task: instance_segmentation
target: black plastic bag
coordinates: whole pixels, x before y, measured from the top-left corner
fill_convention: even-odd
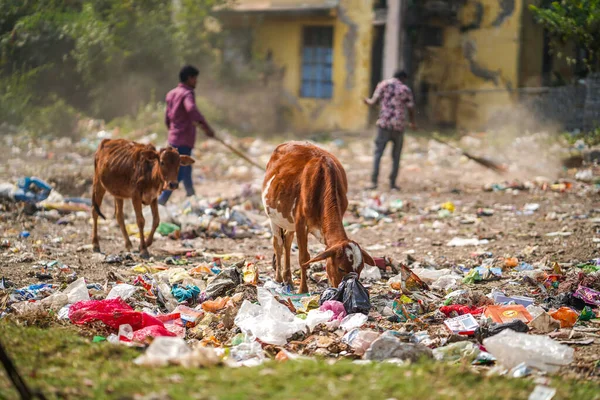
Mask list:
[[[324,302],[330,300],[336,300],[342,302],[347,313],[347,314],[360,313],[367,315],[371,309],[371,305],[368,291],[366,289],[358,280],[358,274],[354,273],[348,273],[343,279],[337,289],[333,288],[328,288],[323,292],[319,301],[320,306]]]

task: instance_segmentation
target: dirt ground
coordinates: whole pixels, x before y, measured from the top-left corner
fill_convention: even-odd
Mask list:
[[[459,155],[454,151],[427,139],[410,136],[406,139],[399,182],[401,192],[390,192],[387,185],[391,156],[389,148],[383,158],[379,190],[374,192],[362,190],[368,185],[371,171],[372,141],[367,133],[361,136],[342,136],[322,145],[340,158],[348,174],[350,208],[345,218],[348,234],[373,256],[389,257],[395,261],[436,268],[471,267],[479,265],[481,253],[492,253],[493,257],[515,257],[527,263],[558,262],[566,272],[577,264],[599,257],[600,235],[600,203],[595,185],[574,180],[574,171],[561,170],[558,159],[548,160],[547,147],[537,153],[529,147],[514,142],[500,150],[477,142],[471,146],[475,152],[483,153],[511,165],[506,176],[500,176]],[[0,214],[0,235],[6,244],[0,251],[0,274],[19,287],[39,282],[35,268],[41,261],[58,260],[72,268],[79,277],[104,285],[112,272],[126,276],[131,267],[142,262],[135,251],[130,260],[115,264],[104,263],[105,255],[124,252],[123,239],[113,217],[112,201],[108,195],[101,209],[109,219],[99,227],[103,255],[92,253],[90,215],[86,213],[68,216],[59,225],[53,215],[30,216],[8,203]],[[14,140],[0,156],[0,181],[9,181],[25,175],[36,175],[51,182],[62,195],[90,197],[93,168],[93,141],[75,144],[46,142],[27,144]],[[261,171],[249,168],[215,142],[201,142],[195,152],[197,162],[193,169],[198,197],[230,199],[240,195],[244,187],[260,197]],[[261,275],[274,276],[271,266],[272,248],[266,233],[243,239],[217,238],[198,238],[188,242],[199,253],[241,253],[258,263]],[[600,379],[596,364],[600,354],[600,340],[596,338],[594,344],[575,347],[575,362],[563,373],[581,378]],[[487,295],[494,286],[508,293],[535,297],[540,303],[544,297],[537,288],[516,282],[516,277],[506,272],[502,280],[469,286]],[[360,213],[368,199],[378,195],[384,206],[399,199],[403,201],[402,209],[378,221],[363,218]],[[264,166],[276,141],[237,140],[238,145]],[[181,248],[181,242],[157,236],[150,250],[155,263],[166,259],[165,248]],[[484,185],[515,180],[532,183],[532,189],[484,191]],[[488,239],[489,243],[475,246],[451,247],[446,244],[454,237]],[[543,189],[542,182],[556,183],[560,177],[566,179],[574,185],[565,191]],[[176,211],[185,200],[181,189],[173,195],[170,204]],[[266,222],[263,213],[257,208],[247,213],[259,223]],[[440,213],[439,205],[451,201],[456,209],[450,213]],[[493,209],[493,215],[477,217],[478,209]],[[524,206],[531,203],[540,204],[536,211],[524,212]],[[315,253],[323,248],[311,238],[311,250]],[[132,223],[133,212],[128,204],[125,217]],[[31,236],[25,240],[18,237],[21,231],[29,231]],[[554,232],[563,232],[565,236],[547,236]],[[210,261],[199,256],[191,262]],[[318,288],[314,282],[308,282],[312,291]],[[59,283],[61,278],[54,277],[50,282]]]

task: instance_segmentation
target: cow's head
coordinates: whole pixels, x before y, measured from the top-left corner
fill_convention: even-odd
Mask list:
[[[163,190],[174,190],[178,188],[178,174],[180,166],[185,166],[192,165],[195,161],[192,157],[184,155],[180,155],[177,149],[170,146],[162,149],[158,152],[151,150],[144,151],[144,157],[147,159],[157,159],[159,162],[159,171],[164,183]]]
[[[354,272],[360,275],[365,263],[374,267],[375,263],[371,256],[365,251],[354,241],[350,240],[346,240],[327,249],[304,264],[305,267],[312,263],[326,260],[326,268],[329,284],[333,287],[338,287],[344,276],[349,273]]]

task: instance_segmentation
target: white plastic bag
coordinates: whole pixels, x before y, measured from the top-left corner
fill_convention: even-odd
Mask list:
[[[78,279],[74,282],[69,285],[69,286],[62,292],[68,296],[68,303],[72,304],[76,303],[80,301],[86,301],[90,300],[90,298],[86,283],[84,277]]]
[[[354,329],[358,328],[367,322],[368,316],[361,313],[357,313],[348,315],[341,321],[340,328],[345,331],[350,331]]]
[[[569,365],[573,360],[574,350],[567,346],[559,343],[545,336],[535,335],[520,333],[507,329],[498,334],[489,338],[484,339],[483,343],[488,352],[497,358],[498,362],[507,368],[512,368],[522,363],[526,363],[529,366],[548,372],[555,372],[559,370],[560,366]]]
[[[106,298],[107,300],[119,297],[123,300],[125,300],[129,298],[137,291],[138,287],[132,285],[126,284],[119,284],[114,286],[109,293]]]

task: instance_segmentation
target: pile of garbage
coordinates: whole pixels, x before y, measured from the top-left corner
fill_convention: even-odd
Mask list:
[[[16,289],[3,278],[0,288],[4,294],[2,316],[52,310],[58,318],[83,327],[101,322],[110,336],[95,335],[94,341],[149,348],[134,362],[145,365],[177,364],[192,367],[222,364],[233,366],[255,366],[271,359],[282,361],[315,356],[404,363],[426,358],[447,362],[469,362],[476,366],[496,365],[492,372],[521,377],[540,372],[555,372],[574,361],[574,346],[586,346],[595,343],[600,326],[600,258],[575,265],[540,262],[532,266],[515,258],[496,257],[487,253],[478,255],[476,265],[435,270],[413,262],[413,269],[386,258],[376,258],[377,267],[366,266],[360,278],[353,273],[347,275],[338,288],[326,288],[314,293],[296,294],[288,287],[260,274],[255,263],[242,260],[231,264],[232,256],[224,255],[200,262],[183,257],[169,257],[162,263],[135,264],[122,274],[111,273],[105,284],[89,282],[71,275],[69,267],[58,263],[43,263],[45,273],[54,270],[65,277],[63,284],[38,284]],[[486,293],[485,282],[499,279],[506,280],[505,291],[494,289]],[[529,296],[513,294],[509,288],[526,288]]]

